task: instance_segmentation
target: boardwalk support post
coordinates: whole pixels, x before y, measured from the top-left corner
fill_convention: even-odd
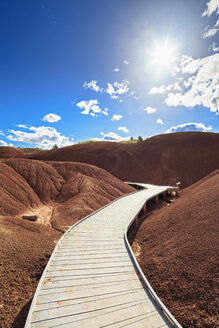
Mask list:
[[[171,190],[171,195],[172,197],[176,197],[177,193],[176,190]]]
[[[143,207],[143,213],[146,214],[146,202]]]
[[[176,192],[176,196],[179,196],[180,190],[180,188],[181,182],[177,182],[176,185],[177,187]]]
[[[133,222],[134,222],[134,226],[135,228],[138,227],[139,219],[137,214],[136,216]]]

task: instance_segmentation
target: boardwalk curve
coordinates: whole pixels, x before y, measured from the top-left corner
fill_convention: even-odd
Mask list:
[[[126,327],[135,328],[140,327],[181,327],[159,299],[144,276],[134,256],[127,239],[127,229],[133,220],[144,206],[146,201],[172,188],[165,185],[161,187],[148,185],[146,189],[121,197],[83,219],[70,228],[62,237],[56,246],[40,280],[26,322],[25,328],[45,328],[60,327],[68,328],[73,327],[85,328],[104,327],[119,328]]]

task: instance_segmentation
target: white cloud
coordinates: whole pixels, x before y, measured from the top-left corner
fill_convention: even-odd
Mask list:
[[[22,124],[17,124],[19,125],[15,125],[20,128],[28,129],[28,127],[27,126]]]
[[[182,90],[182,86],[181,88],[180,83],[182,79],[178,79],[177,81],[172,84],[168,85],[165,89],[165,91],[169,91],[174,90],[172,91],[177,91],[181,92]]]
[[[216,43],[214,41],[211,46],[209,48],[210,51],[211,49],[215,52],[218,52],[219,51],[219,47],[216,47]]]
[[[85,84],[82,86],[87,89],[88,88],[93,90],[97,92],[105,92],[110,95],[112,99],[117,99],[123,94],[128,92],[129,90],[129,86],[128,88],[129,83],[130,82],[126,80],[122,80],[121,82],[116,81],[113,83],[106,83],[107,85],[108,86],[104,89],[97,85],[97,81],[93,80],[92,81],[83,83]],[[115,68],[114,71],[117,72],[119,71],[119,68]]]
[[[208,15],[206,16],[211,16],[215,11],[217,15],[218,13],[219,15],[219,0],[210,0],[207,4],[207,9],[203,12],[202,17]]]
[[[123,80],[121,83],[117,82],[117,81],[113,84],[116,89],[116,93],[118,93],[120,95],[124,93],[128,92],[129,88],[128,87],[129,82],[127,80]]]
[[[156,122],[159,124],[163,125],[163,120],[159,118],[159,120],[158,118]]]
[[[120,97],[116,95],[112,95],[111,98],[112,99],[118,99]]]
[[[165,92],[165,88],[164,85],[159,86],[161,87],[153,87],[149,90],[149,94],[163,94]]]
[[[97,92],[102,92],[103,89],[101,88],[97,85],[97,81],[93,80],[89,82],[85,82],[83,86],[83,87],[87,89],[88,88],[93,90]]]
[[[1,140],[0,141],[0,146],[8,146],[8,145],[5,141]]]
[[[43,121],[46,121],[52,123],[57,122],[62,119],[61,118],[59,115],[51,113],[48,114],[43,117]],[[20,127],[24,127],[25,129],[25,126],[20,125]]]
[[[129,61],[125,60],[122,62],[127,65],[129,64]]]
[[[219,29],[217,28],[213,28],[211,29],[210,29],[206,32],[203,34],[203,38],[211,37],[215,35]]]
[[[182,89],[180,85],[180,81],[178,78],[175,83],[167,85],[166,87],[163,85],[162,85],[159,87],[153,87],[149,90],[149,94],[164,94],[165,92],[173,90],[178,91],[182,91]]]
[[[177,72],[178,73],[180,71],[179,67],[175,65],[172,69],[172,75],[175,76]]]
[[[113,85],[111,83],[107,83],[107,86],[106,93],[110,94],[112,96],[115,92]]]
[[[129,133],[129,129],[128,131],[127,127],[123,126],[124,127],[118,127],[118,131],[119,130],[125,133]]]
[[[128,92],[129,88],[128,89],[129,82],[126,80],[121,81],[123,82],[119,82],[117,81],[112,84],[111,83],[107,83],[106,93],[110,95],[112,99],[117,99],[121,95]]]
[[[41,126],[37,127],[31,126],[33,127],[26,128],[31,132],[25,132],[17,130],[9,130],[10,135],[7,136],[7,139],[14,141],[16,141],[25,143],[30,144],[34,144],[38,147],[42,148],[43,149],[49,149],[53,147],[55,143],[56,144],[60,147],[68,146],[74,144],[73,139],[68,137],[64,136],[54,128],[53,127],[49,127]]]
[[[0,135],[4,136],[5,135],[1,129],[0,131]]]
[[[208,17],[212,15],[215,11],[217,16],[219,13],[219,0],[210,0],[207,4],[207,9],[203,12],[202,17],[207,15]],[[203,34],[203,38],[211,37],[215,35],[219,29],[219,18],[213,28],[209,28],[209,26],[207,26],[205,30],[208,30]]]
[[[132,99],[138,100],[142,98],[143,93],[142,92],[137,94],[137,92],[133,91],[131,91],[129,95],[130,96],[134,98]]]
[[[99,105],[93,105],[92,107],[92,111],[95,113],[100,113],[101,111],[101,107],[100,109]]]
[[[114,72],[118,72],[119,70],[119,68],[115,68],[114,71]]]
[[[183,86],[184,84],[185,88],[188,88],[191,84],[191,82],[189,81],[183,81]]]
[[[76,106],[84,110],[80,113],[86,115],[90,115],[94,117],[101,113],[105,115],[108,115],[108,109],[106,108],[103,110],[100,108],[99,103],[97,99],[92,99],[94,100],[83,100],[76,104]]]
[[[184,124],[180,124],[174,127],[172,127],[165,132],[168,133],[179,132],[192,131],[196,131],[207,132],[211,130],[212,130],[212,126],[206,126],[202,123],[186,123]]]
[[[185,73],[191,74],[195,74],[198,70],[200,66],[201,60],[200,58],[194,60],[192,56],[184,55],[181,58],[180,68],[179,72],[181,71],[182,74],[187,74]]]
[[[111,141],[118,142],[123,141],[130,140],[130,136],[126,137],[123,137],[113,132],[110,132],[106,133],[102,132],[100,133],[102,137],[100,138],[97,137],[93,138],[92,139],[92,140],[97,141]]]
[[[190,56],[183,55],[179,67],[181,76],[179,81],[179,78],[175,78],[175,82],[174,82],[166,87],[162,85],[162,89],[164,94],[168,93],[165,99],[165,103],[169,106],[177,106],[194,107],[198,105],[208,108],[213,112],[219,113],[219,54],[214,54],[214,55],[202,58],[194,59]]]
[[[102,111],[102,115],[103,114],[107,116],[109,115],[108,112],[108,108],[106,108]]]
[[[148,113],[146,114],[152,114],[156,112],[158,110],[152,107],[146,106],[148,107],[144,108],[144,111]]]
[[[112,118],[110,119],[113,121],[117,121],[123,118],[123,115],[118,114],[114,114]]]

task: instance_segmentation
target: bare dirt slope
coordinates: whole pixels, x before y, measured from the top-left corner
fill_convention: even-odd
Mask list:
[[[39,279],[55,245],[62,234],[58,230],[63,231],[80,219],[120,196],[135,190],[103,170],[87,164],[75,163],[49,163],[19,158],[10,158],[0,160],[0,289],[0,328],[20,328],[24,326],[31,299],[34,294]],[[22,214],[34,214],[38,216],[38,222],[29,222],[22,219]]]
[[[219,167],[219,134],[209,133],[178,133],[156,136],[137,144],[101,143],[103,142],[77,145],[30,155],[9,147],[0,147],[0,210],[0,268],[1,284],[0,309],[0,318],[3,328],[23,327],[31,296],[34,292],[39,277],[60,235],[59,231],[64,231],[73,223],[114,199],[133,190],[105,171],[89,164],[94,164],[112,173],[123,180],[127,180],[159,184],[174,184],[178,181],[182,181],[182,187],[191,186],[183,190],[180,198],[170,206],[162,208],[151,214],[141,227],[135,239],[142,267],[159,296],[184,327],[216,327],[216,286],[217,241],[216,236],[217,222],[219,210],[219,176],[218,171],[199,181],[197,181]],[[27,222],[21,219],[22,214],[38,214],[38,222],[46,224]]]
[[[19,215],[37,212],[39,207],[41,212],[43,206],[48,207],[52,207],[51,220],[52,226],[64,231],[78,220],[94,211],[118,197],[130,192],[134,191],[134,189],[125,184],[102,169],[87,164],[77,163],[44,162],[25,159],[11,159],[2,159],[0,162],[0,215]]]
[[[1,146],[0,149],[0,158],[24,158],[26,156],[24,152],[20,150],[18,150],[12,147],[5,146]]]
[[[53,229],[42,225],[26,221],[16,217],[0,217],[0,328],[23,328],[24,326],[29,307],[40,277],[56,243],[62,234]]]
[[[218,327],[217,317],[218,319],[217,305],[219,300],[218,289],[218,260],[219,248],[218,241],[219,219],[219,169],[200,181],[184,190],[179,198],[172,204],[155,211],[143,222],[135,238],[135,244],[139,245],[140,253],[139,258],[141,267],[152,286],[164,303],[175,317],[176,317],[183,327],[208,327],[214,328]]]
[[[110,142],[98,142],[79,144],[55,150],[46,151],[33,154],[25,154],[30,158],[49,161],[74,161],[92,164],[104,169],[120,179],[124,181],[131,181],[151,183],[160,185],[165,184],[174,184],[180,180],[182,183],[182,187],[188,186],[215,170],[219,168],[219,133],[191,132],[185,132],[181,133],[177,133],[160,135],[152,137],[140,143],[134,144],[129,144]],[[0,158],[1,156],[1,147],[0,149]]]

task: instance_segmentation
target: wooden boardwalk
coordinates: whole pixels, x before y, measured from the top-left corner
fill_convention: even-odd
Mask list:
[[[69,229],[59,241],[42,275],[33,300],[26,323],[25,328],[46,328],[59,327],[72,328],[76,327],[81,328],[106,327],[117,328],[128,327],[132,328],[143,327],[181,327],[157,297],[144,278],[127,241],[126,231],[129,224],[142,208],[146,201],[169,189],[171,187],[163,187],[149,186],[148,188],[122,197],[85,218]]]

